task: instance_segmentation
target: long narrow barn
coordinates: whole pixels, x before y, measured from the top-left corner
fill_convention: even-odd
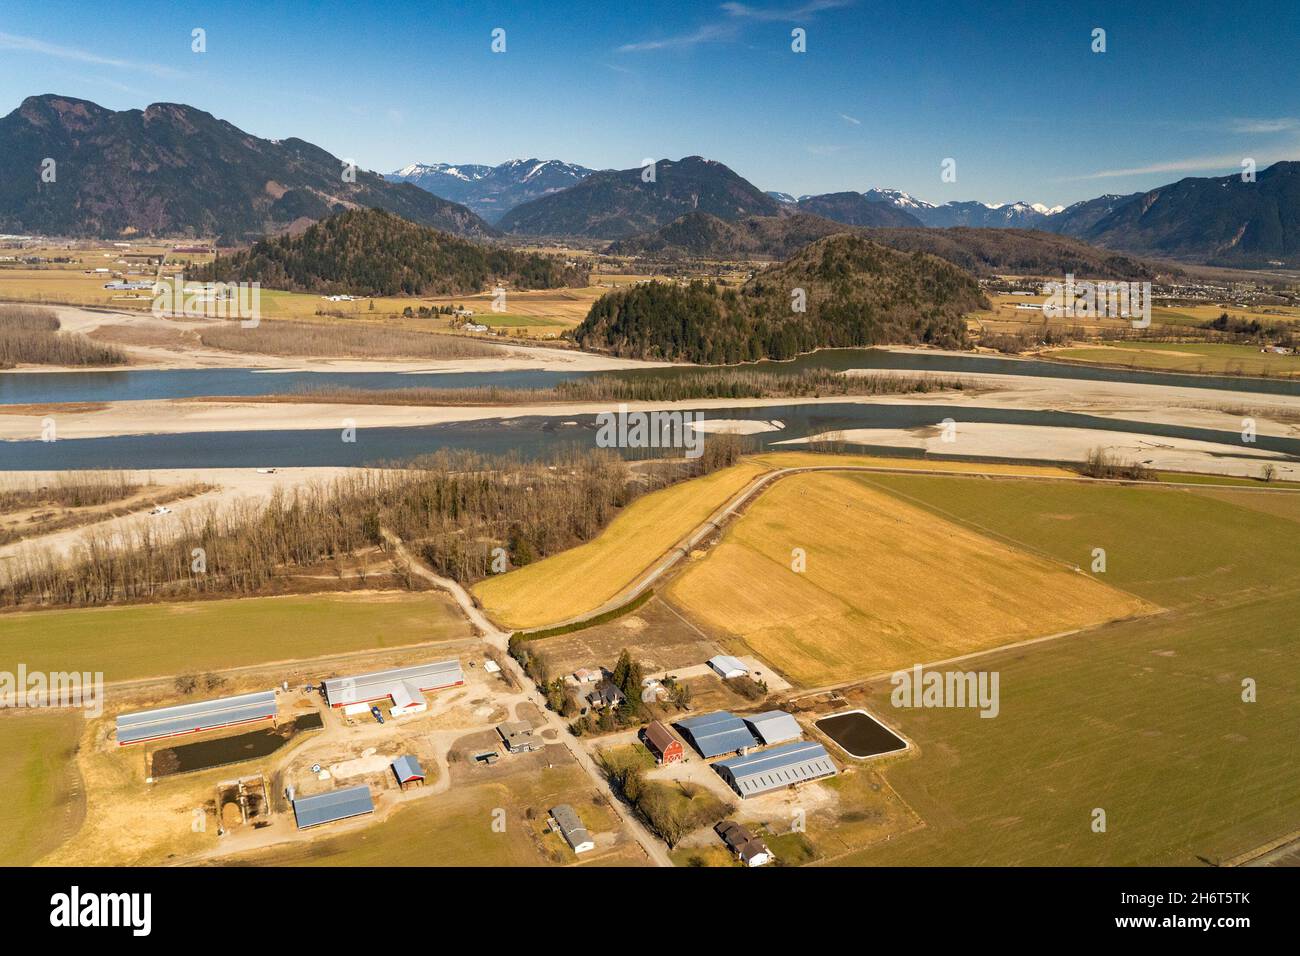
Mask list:
[[[800,741],[779,746],[753,754],[716,762],[714,767],[742,798],[756,795],[807,781],[835,775],[839,771],[822,744]]]
[[[374,812],[374,805],[369,786],[360,785],[293,800],[293,807],[298,828],[303,829]]]
[[[275,691],[266,691],[158,709],[119,715],[116,720],[116,737],[118,746],[264,720],[274,720],[279,712]]]
[[[408,707],[415,696],[427,691],[464,684],[464,676],[459,660],[452,659],[444,661],[342,678],[327,679],[323,683],[326,699],[332,707],[337,708],[356,703],[366,703],[386,699],[403,702]]]

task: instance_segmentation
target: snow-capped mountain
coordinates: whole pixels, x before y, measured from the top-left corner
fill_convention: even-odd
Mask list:
[[[516,206],[556,191],[575,185],[591,173],[592,169],[556,160],[541,160],[533,158],[512,160],[496,166],[476,164],[414,163],[386,175],[388,180],[409,182],[437,196],[463,204],[491,222],[495,222]]]
[[[776,191],[767,191],[766,195],[782,204],[791,205],[797,204],[798,200],[792,195],[788,193]]]
[[[967,226],[985,228],[1045,228],[1046,220],[1062,211],[1062,207],[1048,207],[1040,203],[1015,202],[991,204],[974,201],[951,201],[938,206],[895,189],[872,189],[863,193],[864,198],[874,202],[884,202],[910,213],[930,227]]]
[[[877,202],[886,202],[899,208],[915,213],[916,210],[927,210],[936,208],[934,204],[916,198],[900,190],[888,188],[879,189],[874,188],[866,191],[862,194],[868,201]]]

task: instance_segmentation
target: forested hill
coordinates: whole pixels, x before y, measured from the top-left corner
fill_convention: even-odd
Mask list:
[[[512,289],[540,289],[587,284],[587,274],[552,257],[478,244],[434,229],[419,226],[383,210],[359,209],[342,213],[309,227],[300,235],[261,240],[246,250],[218,259],[197,277],[201,279],[227,281],[257,281],[267,288],[328,294],[439,296],[476,293],[499,282]]]
[[[974,278],[933,255],[895,251],[855,235],[841,234],[814,242],[786,262],[762,271],[737,289],[699,281],[686,285],[654,282],[609,293],[596,302],[573,336],[581,347],[625,357],[724,364],[768,358],[787,359],[818,348],[925,343],[957,348],[966,344],[965,314],[989,306]],[[796,288],[806,293],[806,312],[792,308]]]

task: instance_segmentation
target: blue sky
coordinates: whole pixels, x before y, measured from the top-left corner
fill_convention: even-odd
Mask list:
[[[934,202],[962,199],[1066,203],[1108,192],[1131,192],[1189,176],[1235,173],[1246,156],[1266,164],[1300,156],[1300,5],[1294,2],[1208,3],[897,3],[839,0],[749,0],[745,3],[545,2],[207,2],[188,11],[175,2],[84,2],[5,0],[0,9],[0,114],[34,93],[59,92],[121,110],[169,100],[195,105],[262,137],[298,136],[382,172],[415,161],[495,163],[518,157],[558,158],[598,168],[638,166],[643,159],[699,154],[722,161],[764,189],[806,193],[892,185]],[[791,29],[806,29],[807,53],[791,52]],[[191,52],[191,30],[206,30],[207,53]],[[491,53],[491,30],[505,29],[506,53]],[[957,182],[941,182],[940,163],[956,159]],[[1090,51],[1095,27],[1106,29],[1106,53]]]

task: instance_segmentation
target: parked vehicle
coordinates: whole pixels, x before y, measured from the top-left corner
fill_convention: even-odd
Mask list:
[[[370,710],[372,715],[378,723],[383,724],[384,722],[384,718],[378,706],[372,706]]]

